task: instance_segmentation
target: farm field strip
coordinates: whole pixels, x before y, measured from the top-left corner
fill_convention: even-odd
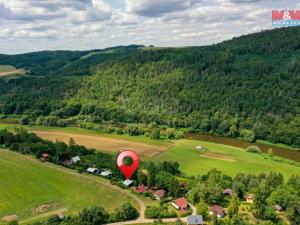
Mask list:
[[[130,149],[135,151],[139,154],[143,156],[151,158],[158,155],[167,149],[166,147],[158,146],[136,142],[125,140],[96,136],[78,134],[52,131],[36,131],[38,130],[32,132],[36,133],[41,138],[53,141],[61,141],[67,143],[69,142],[70,138],[73,138],[77,144],[82,145],[89,148],[94,148],[97,150],[112,152],[116,152],[121,151],[125,149]]]

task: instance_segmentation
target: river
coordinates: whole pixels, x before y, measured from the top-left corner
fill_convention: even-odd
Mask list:
[[[242,148],[246,149],[248,146],[253,145],[257,146],[266,154],[268,149],[272,148],[273,152],[274,155],[292,160],[299,162],[300,162],[300,149],[299,151],[285,148],[276,146],[259,143],[252,143],[237,139],[226,137],[216,136],[207,134],[193,133],[186,133],[185,136],[186,138],[191,139],[204,141],[211,142],[228,145]]]

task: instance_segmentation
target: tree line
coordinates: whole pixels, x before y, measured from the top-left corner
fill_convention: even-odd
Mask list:
[[[71,68],[63,67],[68,71],[63,76],[59,75],[58,70],[52,72],[58,76],[34,77],[23,77],[16,79],[0,79],[0,114],[9,115],[13,114],[22,115],[27,115],[35,121],[40,117],[56,116],[59,126],[65,126],[64,121],[70,119],[79,123],[89,122],[99,124],[105,122],[129,124],[135,123],[148,124],[154,122],[161,126],[167,126],[173,128],[186,128],[192,131],[239,138],[249,141],[260,139],[268,140],[273,143],[282,143],[296,147],[300,147],[300,131],[298,126],[300,119],[299,109],[300,101],[300,74],[299,41],[294,37],[300,36],[300,29],[296,27],[262,32],[245,36],[212,46],[181,48],[144,49],[137,46],[130,47],[119,50],[101,51],[87,58],[78,58],[78,52],[74,62],[84,68],[89,68],[91,76],[81,76],[71,77],[76,73]],[[55,60],[64,61],[71,56],[61,56],[57,54]],[[93,65],[89,64],[90,57],[93,57]],[[9,56],[6,61],[13,60]],[[50,122],[41,121],[42,124]],[[110,56],[101,56],[106,54]]]

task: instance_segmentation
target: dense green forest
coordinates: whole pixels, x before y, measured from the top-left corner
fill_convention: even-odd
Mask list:
[[[0,114],[25,114],[34,119],[49,115],[64,119],[71,117],[78,120],[98,123],[105,121],[124,123],[152,123],[178,128],[184,127],[194,131],[205,132],[226,136],[240,137],[246,140],[264,139],[276,143],[282,143],[300,147],[300,27],[277,29],[244,36],[210,46],[178,48],[147,48],[136,45],[100,50],[77,52],[60,51],[56,52],[41,52],[10,56],[0,54],[0,64],[13,66],[27,69],[27,75],[19,78],[0,78]]]

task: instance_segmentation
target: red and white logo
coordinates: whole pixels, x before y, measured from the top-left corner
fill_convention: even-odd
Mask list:
[[[300,20],[300,10],[273,10],[272,13],[272,20]]]

